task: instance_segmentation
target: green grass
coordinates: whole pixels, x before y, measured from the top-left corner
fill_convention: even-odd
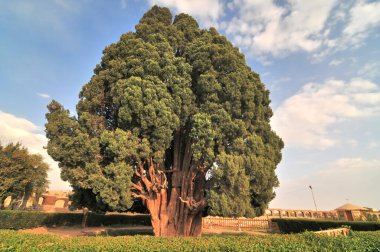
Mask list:
[[[309,251],[380,251],[380,232],[354,232],[348,237],[341,236],[337,237],[331,237],[318,235],[313,233],[293,234],[289,235],[245,236],[207,236],[200,238],[160,238],[149,236],[128,236],[106,237],[102,236],[92,237],[82,237],[66,238],[53,235],[40,235],[23,233],[9,230],[0,230],[0,251],[300,251],[304,252]]]

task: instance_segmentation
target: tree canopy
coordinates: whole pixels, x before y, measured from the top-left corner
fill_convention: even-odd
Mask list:
[[[11,195],[13,199],[19,199],[24,198],[22,206],[25,207],[26,202],[33,193],[40,194],[46,190],[48,185],[47,174],[49,167],[43,160],[42,156],[38,154],[30,154],[28,150],[19,143],[15,144],[11,143],[4,146],[0,143],[0,204],[2,204],[7,197]]]
[[[272,113],[268,91],[256,73],[247,66],[244,55],[213,28],[200,30],[197,22],[188,14],[179,14],[173,19],[169,9],[155,6],[141,18],[135,32],[124,33],[119,41],[106,47],[101,62],[95,68],[93,77],[81,90],[77,107],[77,117],[72,116],[58,101],[52,101],[48,106],[46,133],[49,140],[48,153],[58,162],[62,172],[62,178],[70,182],[74,191],[73,206],[85,206],[98,211],[127,211],[135,199],[142,200],[152,215],[152,222],[161,223],[157,235],[197,235],[202,210],[209,205],[213,214],[229,216],[252,216],[260,214],[274,196],[273,188],[279,185],[274,171],[281,158],[282,140],[272,131],[269,123]],[[161,225],[169,225],[168,232]]]

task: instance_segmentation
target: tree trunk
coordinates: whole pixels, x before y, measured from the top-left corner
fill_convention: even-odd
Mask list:
[[[83,214],[81,226],[82,228],[86,228],[87,226],[87,221],[89,212],[88,208],[83,208]]]
[[[205,170],[198,164],[201,162],[193,162],[191,158],[191,140],[181,141],[179,131],[174,136],[172,147],[172,166],[161,169],[159,164],[155,164],[151,158],[148,162],[139,164],[135,171],[136,176],[140,179],[135,183],[133,183],[133,191],[132,195],[136,198],[141,198],[150,213],[153,230],[155,236],[169,237],[176,236],[200,236],[202,227],[202,211],[206,206],[206,202],[204,198],[205,180]]]
[[[35,193],[33,200],[33,205],[32,203],[33,209],[39,208],[38,207],[39,199],[41,195],[41,193]]]
[[[30,183],[28,183],[25,187],[24,195],[23,196],[22,203],[20,208],[23,209],[25,209],[28,201],[32,194],[32,184]]]
[[[23,194],[19,194],[15,199],[12,195],[12,198],[10,203],[8,207],[8,208],[12,210],[18,210],[20,208],[22,200]]]
[[[0,197],[0,210],[6,209],[5,208],[5,201],[6,197],[2,197],[1,199]]]

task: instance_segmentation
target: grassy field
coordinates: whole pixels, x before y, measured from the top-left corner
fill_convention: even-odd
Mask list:
[[[227,235],[207,235],[201,238],[158,238],[150,236],[127,236],[109,237],[105,236],[89,237],[81,237],[65,238],[53,235],[30,234],[7,230],[0,230],[0,251],[304,251],[380,251],[380,232],[354,232],[349,236],[332,237],[322,236],[313,233],[309,233],[286,235],[277,235],[259,236],[241,235],[237,236]]]

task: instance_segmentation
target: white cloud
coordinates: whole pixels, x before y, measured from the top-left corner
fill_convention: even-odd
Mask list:
[[[45,93],[44,93],[37,93],[37,95],[43,98],[47,98],[45,99],[50,98],[50,95]]]
[[[288,82],[292,79],[289,77],[283,77],[278,79],[277,79],[273,81],[274,84],[285,83],[283,82]]]
[[[380,144],[379,146],[379,142],[378,144],[377,142],[372,140],[373,141],[370,141],[368,145],[368,149],[372,150],[378,148],[379,148]]]
[[[363,77],[366,78],[373,79],[380,75],[379,74],[380,64],[376,62],[370,62],[365,64],[357,71],[358,75]]]
[[[321,175],[326,175],[332,177],[341,175],[346,174],[365,173],[369,173],[377,171],[375,170],[380,170],[380,160],[371,160],[360,158],[341,158],[337,160],[336,160],[330,164],[327,168],[323,169],[318,173]]]
[[[336,123],[357,118],[376,116],[380,114],[380,88],[370,81],[362,79],[354,79],[349,82],[345,82],[340,80],[328,80],[321,84],[317,83],[309,83],[303,86],[299,92],[285,100],[275,111],[271,123],[273,127],[284,140],[287,146],[296,146],[308,148],[325,149],[333,146],[338,142],[332,136],[329,127]]]
[[[380,24],[380,16],[377,12],[380,8],[380,2],[361,1],[351,2],[342,2],[335,0],[305,1],[299,0],[291,0],[281,5],[277,1],[249,0],[235,0],[227,5],[227,9],[236,13],[232,19],[224,22],[220,25],[232,39],[236,45],[251,52],[256,56],[264,56],[283,57],[296,52],[309,52],[315,59],[319,60],[334,52],[350,48],[355,48],[361,46],[372,30]],[[338,65],[339,61],[332,61],[331,65]]]
[[[50,170],[48,174],[48,178],[50,181],[50,189],[65,190],[69,188],[68,183],[63,182],[60,178],[60,171],[56,162],[48,155],[46,150],[43,147],[47,145],[47,140],[41,128],[29,121],[23,118],[17,117],[11,114],[0,111],[0,141],[4,144],[11,142],[20,142],[24,146],[28,148],[31,153],[41,154],[46,162],[50,165]]]
[[[312,197],[307,185],[312,185],[316,200],[318,209],[325,210],[331,210],[344,204],[347,198],[352,203],[364,206],[380,208],[380,204],[377,193],[380,189],[380,185],[375,178],[380,177],[380,160],[376,159],[365,159],[361,157],[344,157],[333,161],[322,167],[318,170],[306,176],[301,176],[281,182],[281,187],[276,190],[277,197],[271,202],[270,207],[301,209],[314,209]]]
[[[336,29],[343,30],[339,35],[330,36],[323,41],[323,44],[314,55],[318,60],[329,54],[339,51],[360,47],[365,44],[365,40],[374,29],[380,25],[380,15],[377,14],[380,7],[380,2],[365,0],[358,0],[352,4],[348,4],[345,2],[340,2],[332,16],[331,22],[326,25],[331,29]],[[342,25],[340,27],[336,25]]]
[[[358,145],[358,141],[354,139],[348,139],[347,142],[347,144],[353,148],[357,147]]]
[[[341,60],[333,60],[329,62],[329,65],[332,66],[337,66],[343,63],[343,61]]]
[[[306,1],[296,0],[288,1],[288,4],[281,6],[272,1],[235,0],[231,8],[236,8],[238,13],[231,21],[226,28],[226,32],[231,35],[238,46],[252,50],[255,55],[270,54],[274,56],[283,56],[291,52],[302,51],[313,52],[321,46],[323,38],[329,35],[329,31],[325,25],[331,11],[335,5],[336,1],[327,0],[319,1]]]
[[[379,12],[380,6],[380,2],[376,1],[371,2],[362,0],[358,0],[354,7],[350,11],[350,18],[348,25],[344,28],[343,33],[345,35],[352,38],[356,38],[365,37],[370,29],[380,24],[380,17]]]
[[[148,0],[151,5],[155,5],[165,6],[169,8],[174,8],[178,12],[182,13],[186,13],[195,17],[199,19],[202,25],[206,27],[211,26],[217,26],[217,22],[219,18],[223,15],[224,11],[223,4],[221,0],[206,0],[208,1],[202,0]]]

